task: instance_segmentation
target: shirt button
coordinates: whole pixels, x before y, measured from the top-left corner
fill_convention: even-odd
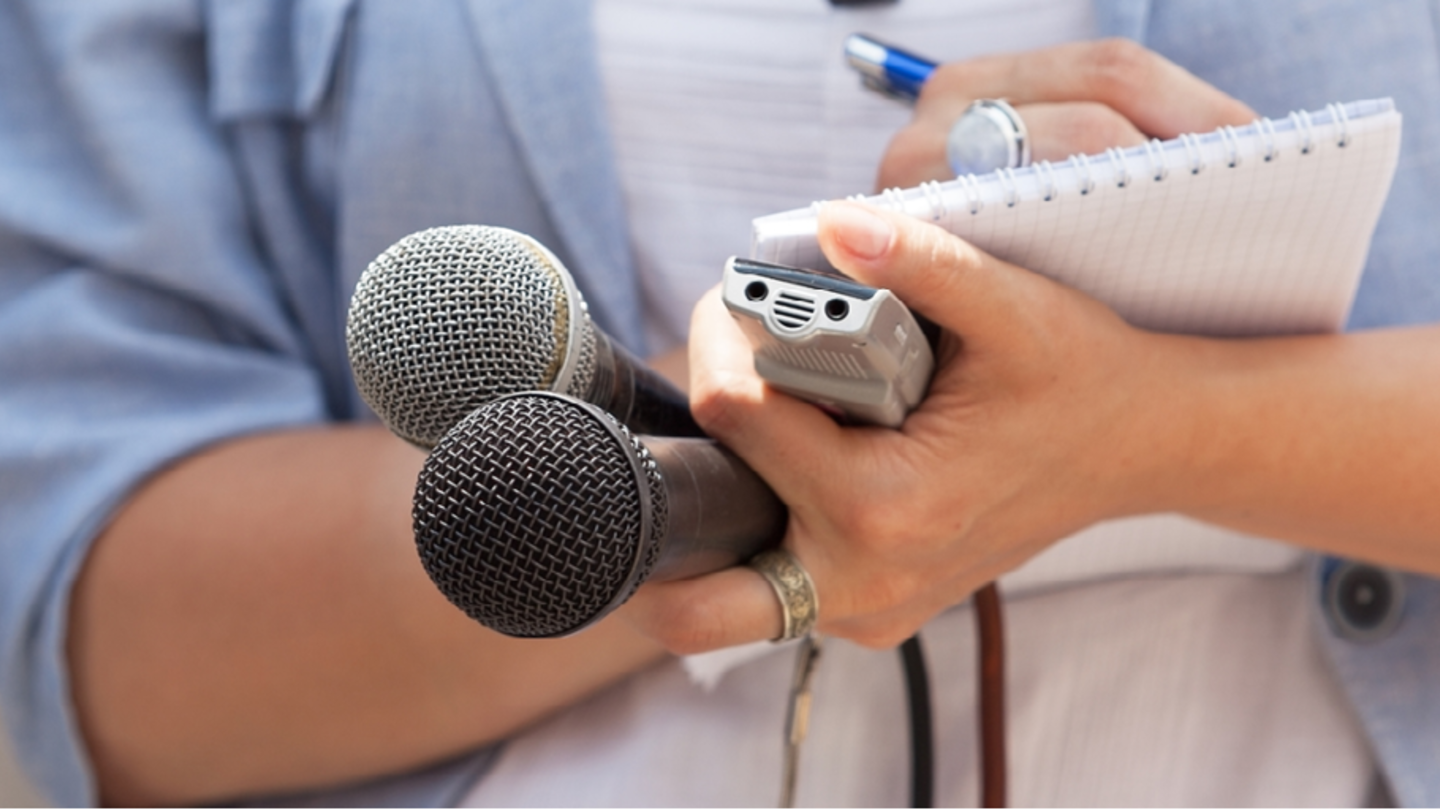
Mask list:
[[[1356,642],[1375,642],[1390,637],[1400,620],[1405,600],[1404,580],[1396,572],[1368,564],[1339,560],[1335,568],[1325,580],[1324,611],[1332,629],[1339,636]]]

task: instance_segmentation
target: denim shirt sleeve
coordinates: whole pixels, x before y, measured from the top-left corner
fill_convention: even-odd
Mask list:
[[[90,544],[120,503],[154,471],[211,443],[248,433],[327,419],[326,396],[310,350],[256,241],[230,144],[209,116],[201,9],[194,3],[164,0],[69,5],[40,0],[0,4],[0,317],[0,707],[25,769],[55,803],[72,806],[95,803],[96,795],[71,704],[65,657],[68,594]]]

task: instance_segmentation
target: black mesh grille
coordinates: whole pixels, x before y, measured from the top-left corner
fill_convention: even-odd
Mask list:
[[[425,447],[433,446],[445,432],[477,407],[497,397],[514,392],[551,388],[567,352],[569,321],[564,270],[522,236],[506,229],[472,225],[436,228],[407,236],[382,253],[365,271],[352,298],[347,325],[347,344],[352,370],[362,397],[397,435]],[[594,351],[582,341],[580,363],[568,392],[584,391],[593,370]]]
[[[659,471],[643,446],[598,409],[572,400],[542,395],[520,395],[499,400],[476,411],[451,430],[433,451],[419,476],[414,505],[415,536],[422,562],[434,582],[452,603],[486,626],[509,635],[531,637],[553,636],[577,630],[629,596],[652,569],[665,519],[665,497]]]

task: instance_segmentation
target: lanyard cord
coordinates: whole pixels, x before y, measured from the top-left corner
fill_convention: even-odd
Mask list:
[[[996,586],[991,582],[975,593],[973,599],[976,619],[980,729],[981,807],[1000,808],[1006,805],[1006,773],[1004,697],[1004,645],[1001,606]],[[928,674],[922,643],[918,632],[899,647],[904,672],[910,723],[911,757],[911,807],[933,808],[934,758],[932,717]],[[793,807],[800,749],[807,732],[813,678],[821,650],[820,638],[812,635],[805,638],[797,650],[786,725],[786,750],[780,807]]]

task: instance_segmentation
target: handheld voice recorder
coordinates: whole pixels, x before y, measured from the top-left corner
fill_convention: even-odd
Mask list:
[[[889,290],[868,287],[836,272],[789,267],[735,257],[726,262],[722,285],[722,299],[754,347],[756,373],[778,389],[821,406],[850,421],[897,427],[924,396],[935,364],[930,338],[910,310]]]

